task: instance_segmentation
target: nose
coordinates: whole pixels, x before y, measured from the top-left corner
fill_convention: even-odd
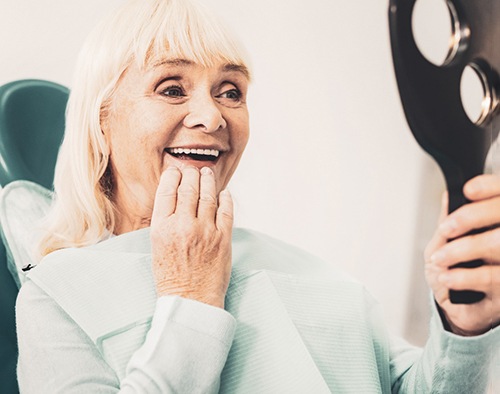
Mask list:
[[[211,95],[207,94],[199,94],[201,95],[194,96],[190,99],[188,108],[189,108],[188,112],[184,119],[184,126],[188,128],[196,128],[200,129],[204,132],[209,133],[225,128],[227,124],[217,104]]]

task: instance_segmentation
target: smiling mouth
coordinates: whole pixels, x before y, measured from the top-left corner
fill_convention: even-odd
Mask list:
[[[213,149],[203,149],[181,148],[166,148],[165,151],[176,158],[182,160],[208,161],[212,162],[216,161],[221,153],[219,150]]]

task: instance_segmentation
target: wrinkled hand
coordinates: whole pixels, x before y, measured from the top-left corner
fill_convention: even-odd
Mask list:
[[[425,252],[426,270],[426,278],[434,293],[435,299],[442,309],[453,332],[466,336],[482,334],[500,323],[500,228],[495,227],[500,224],[500,177],[493,175],[481,175],[467,182],[464,187],[464,194],[472,202],[461,207],[447,216],[447,195],[443,196],[442,212],[439,225]],[[449,289],[481,291],[487,295],[483,300],[474,304],[452,304],[449,299]],[[456,263],[482,259],[486,264],[480,267],[471,269],[464,268],[448,269]],[[485,228],[496,226],[480,234],[463,236],[472,230]]]
[[[217,200],[215,178],[211,169],[205,167],[200,171],[194,167],[186,167],[181,170],[170,166],[162,175],[157,189],[151,223],[152,261],[154,278],[158,295],[177,295],[223,308],[225,295],[228,287],[231,269],[231,241],[233,218],[233,208],[231,196],[227,191],[221,192]]]

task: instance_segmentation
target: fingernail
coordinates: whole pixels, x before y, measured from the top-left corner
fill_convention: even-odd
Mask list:
[[[447,204],[448,204],[448,192],[446,191],[444,192],[443,193],[441,197],[441,205],[443,205],[443,206]]]
[[[438,276],[438,281],[441,283],[446,284],[450,284],[451,280],[451,275],[448,273],[443,273]]]
[[[453,219],[446,219],[439,227],[440,232],[446,235],[446,234],[450,234],[454,232],[457,228],[457,222]]]
[[[203,167],[201,170],[201,174],[205,175],[209,175],[214,173],[213,172],[209,167]]]
[[[444,261],[446,257],[446,256],[445,252],[441,251],[438,251],[431,255],[430,260],[432,264],[438,264]]]

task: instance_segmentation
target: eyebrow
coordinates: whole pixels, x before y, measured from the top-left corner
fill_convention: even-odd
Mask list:
[[[180,58],[176,58],[174,59],[165,59],[160,61],[153,64],[153,68],[160,67],[165,65],[174,66],[191,66],[196,63],[188,59]],[[221,70],[227,72],[239,72],[243,74],[247,79],[250,79],[250,73],[247,67],[243,65],[239,64],[231,63],[227,63],[221,66]]]
[[[222,70],[225,71],[239,72],[243,74],[247,79],[250,79],[250,73],[247,67],[240,64],[228,63],[222,66]]]
[[[179,66],[183,66],[192,65],[196,64],[193,61],[181,58],[176,58],[174,59],[164,59],[160,61],[153,64],[153,68],[159,67],[164,65]]]

